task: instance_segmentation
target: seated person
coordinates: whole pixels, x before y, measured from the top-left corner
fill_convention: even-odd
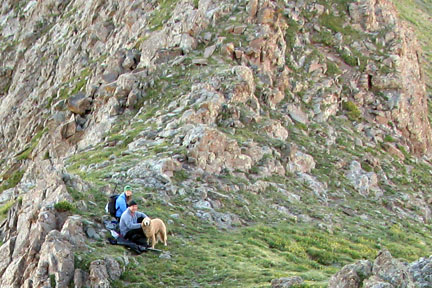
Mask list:
[[[124,187],[124,192],[121,194],[119,196],[116,200],[115,208],[116,208],[116,215],[117,220],[119,220],[124,211],[127,209],[127,204],[132,198],[132,192],[131,187],[127,185],[127,186]]]
[[[140,224],[147,215],[141,212],[138,212],[138,204],[133,200],[129,202],[129,207],[125,210],[121,216],[120,221],[120,233],[124,238],[133,242],[140,245],[147,246],[147,239]]]

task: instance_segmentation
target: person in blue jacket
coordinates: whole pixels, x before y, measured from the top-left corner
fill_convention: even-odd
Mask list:
[[[147,239],[141,226],[141,223],[147,215],[144,213],[137,211],[138,207],[137,203],[133,200],[131,200],[128,207],[121,216],[120,221],[120,234],[126,239],[136,243],[140,245],[147,246]]]
[[[119,196],[116,200],[116,216],[117,220],[119,220],[124,211],[128,208],[127,204],[132,198],[132,191],[130,186],[128,185],[127,184],[124,188],[124,192],[121,194]]]

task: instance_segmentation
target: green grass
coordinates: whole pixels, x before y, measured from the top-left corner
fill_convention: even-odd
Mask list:
[[[74,211],[75,210],[75,206],[71,203],[66,201],[60,201],[62,202],[57,202],[54,206],[55,209],[60,212]]]
[[[171,258],[167,260],[158,258],[157,254],[149,252],[136,257],[131,262],[117,283],[118,287],[127,287],[126,283],[135,287],[172,287],[187,286],[194,281],[201,287],[268,287],[272,279],[293,276],[301,276],[307,285],[321,285],[325,287],[330,276],[336,273],[343,266],[361,259],[374,260],[380,248],[387,247],[394,256],[411,261],[432,251],[423,238],[432,239],[422,229],[416,231],[417,226],[409,227],[393,226],[388,229],[384,227],[373,229],[362,228],[362,236],[354,238],[350,232],[338,231],[331,233],[317,229],[314,225],[298,223],[256,224],[227,231],[217,229],[187,215],[183,215],[169,226],[168,248],[156,246],[170,252]],[[103,246],[97,252],[87,253],[85,262],[89,263],[93,259],[97,259],[97,254],[107,255]],[[160,217],[166,217],[166,208],[158,209],[153,206],[151,211],[146,211],[152,215],[157,209]],[[108,246],[113,256],[121,256],[124,250]],[[376,246],[378,237],[387,240],[378,241],[380,245]],[[80,264],[85,268],[88,264]]]
[[[22,160],[29,159],[30,156],[33,151],[36,147],[38,145],[39,141],[42,137],[48,130],[49,129],[45,128],[36,133],[36,135],[32,138],[28,147],[29,148],[27,148],[19,154],[17,155],[16,159],[18,160]]]
[[[355,103],[351,101],[344,101],[342,105],[344,110],[346,110],[348,118],[352,121],[357,121],[359,120],[361,116],[361,112]]]
[[[11,200],[7,202],[2,206],[0,206],[0,221],[3,221],[7,216],[7,214],[10,208],[14,205],[15,201],[13,200]]]
[[[157,2],[159,4],[158,8],[154,10],[150,16],[149,21],[149,26],[152,31],[155,31],[161,29],[166,22],[171,18],[173,10],[178,0],[162,0]]]
[[[14,187],[20,182],[25,172],[26,171],[21,170],[17,169],[19,170],[14,171],[8,178],[4,180],[0,186],[0,193],[1,193],[6,190]]]

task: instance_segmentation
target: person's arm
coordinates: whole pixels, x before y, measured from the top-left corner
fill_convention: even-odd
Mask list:
[[[141,224],[139,223],[133,223],[133,219],[129,214],[124,216],[128,217],[126,218],[125,219],[125,226],[129,229],[127,230],[137,229],[141,228]]]

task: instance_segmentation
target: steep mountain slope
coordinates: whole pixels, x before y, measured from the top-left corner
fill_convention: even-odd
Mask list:
[[[327,1],[189,1],[185,0],[143,1],[7,1],[1,3],[0,141],[1,166],[0,201],[4,218],[1,229],[0,287],[186,287],[268,287],[273,279],[289,276],[301,276],[304,288],[334,285],[330,277],[345,265],[361,259],[373,260],[384,247],[395,257],[410,262],[430,255],[431,187],[431,131],[428,116],[428,102],[420,48],[413,31],[399,19],[394,5],[387,0]],[[135,257],[120,247],[108,245],[105,240],[109,234],[103,227],[104,208],[108,195],[119,192],[125,183],[132,185],[135,198],[146,213],[164,219],[169,226],[168,247],[162,257],[150,254]],[[392,282],[381,274],[361,278],[372,285],[381,281]],[[389,259],[386,251],[376,259]]]

